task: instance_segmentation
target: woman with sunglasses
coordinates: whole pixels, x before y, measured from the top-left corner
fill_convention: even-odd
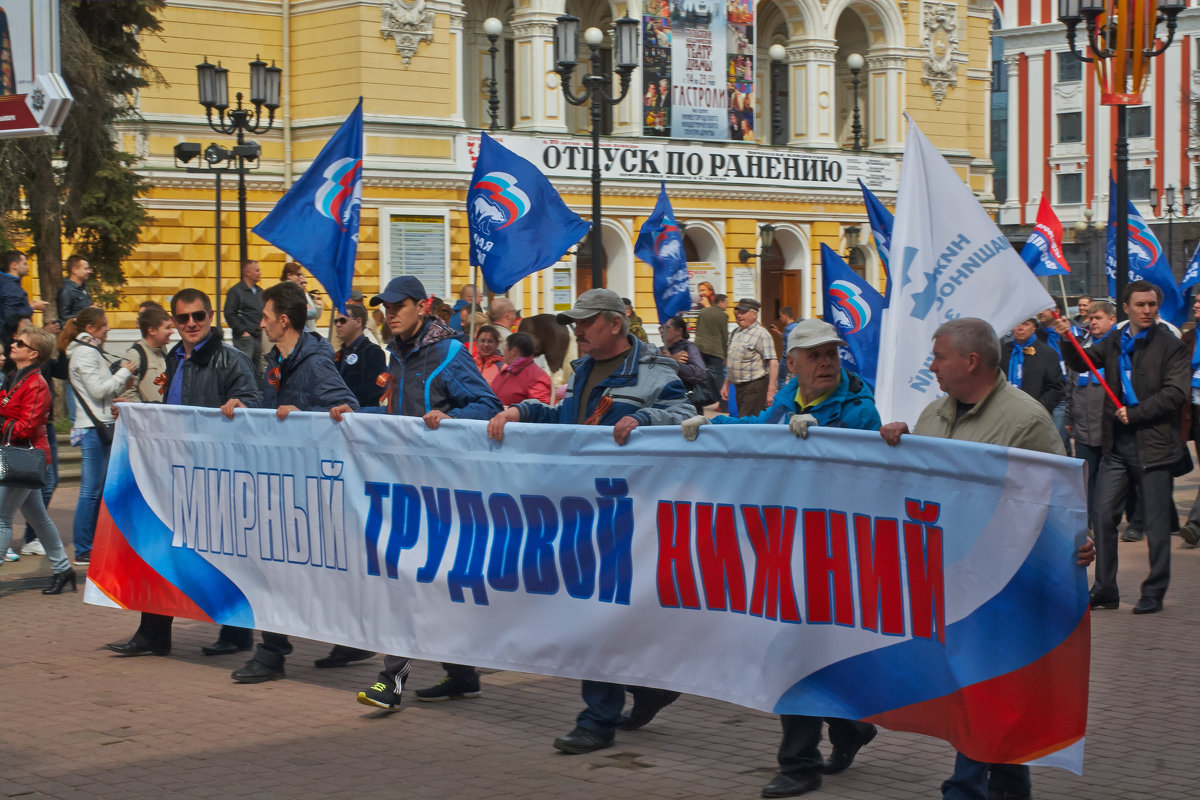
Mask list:
[[[66,350],[69,360],[69,382],[76,394],[77,410],[71,434],[71,446],[80,446],[82,451],[81,485],[73,523],[73,537],[76,565],[88,565],[105,480],[111,442],[111,430],[113,421],[112,400],[132,384],[135,365],[127,360],[118,362],[102,350],[110,327],[104,309],[89,306],[65,324],[58,338],[58,347]]]
[[[49,387],[41,372],[41,364],[53,356],[55,343],[53,335],[43,329],[28,326],[16,334],[11,345],[10,359],[16,368],[5,380],[0,391],[0,439],[19,446],[31,446],[45,455],[46,464],[50,461],[47,428],[51,400]],[[17,510],[33,528],[54,571],[50,584],[42,594],[60,594],[68,583],[76,591],[76,573],[71,567],[58,530],[47,514],[40,489],[0,485],[0,552],[5,552],[11,541],[13,520]]]

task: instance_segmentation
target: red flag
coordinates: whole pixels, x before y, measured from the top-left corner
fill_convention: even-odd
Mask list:
[[[1038,276],[1062,275],[1071,273],[1063,254],[1062,245],[1063,228],[1043,192],[1035,226],[1021,253],[1022,258]]]

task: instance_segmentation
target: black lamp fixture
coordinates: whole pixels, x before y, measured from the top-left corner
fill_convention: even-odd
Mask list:
[[[1173,246],[1173,220],[1177,217],[1187,217],[1196,203],[1197,192],[1187,185],[1183,187],[1181,196],[1177,197],[1177,191],[1175,185],[1169,185],[1161,192],[1161,197],[1158,189],[1150,186],[1149,199],[1151,204],[1154,208],[1154,216],[1159,219],[1166,218],[1168,222],[1168,242],[1166,252],[1168,264],[1172,261],[1174,255]]]
[[[589,237],[591,256],[593,289],[605,286],[602,259],[601,202],[601,181],[599,147],[603,105],[615,106],[623,100],[628,92],[632,73],[639,66],[638,43],[640,23],[627,15],[615,22],[613,35],[615,68],[620,80],[619,95],[612,95],[611,76],[604,73],[601,49],[606,34],[598,28],[589,28],[583,33],[590,50],[589,74],[582,76],[584,92],[576,96],[570,88],[570,81],[578,62],[578,42],[579,18],[569,14],[557,17],[554,44],[555,71],[559,74],[561,88],[568,103],[577,106],[591,103],[592,226]]]
[[[754,253],[743,248],[739,252],[739,258],[742,263],[747,263],[752,260],[759,259],[760,265],[766,258],[767,254],[773,246],[776,227],[768,223],[760,226],[759,230],[761,249],[759,253]]]
[[[860,80],[859,76],[865,62],[863,56],[858,53],[851,53],[847,58],[847,65],[852,75],[853,99],[852,133],[853,139],[853,150],[858,151],[862,150],[863,129],[861,123],[859,104],[859,92]]]
[[[245,176],[245,161],[258,161],[260,150],[256,143],[246,144],[245,133],[259,135],[268,132],[273,127],[275,112],[280,106],[282,69],[257,58],[249,63],[250,79],[249,101],[253,108],[243,107],[243,93],[236,93],[236,107],[230,110],[228,94],[228,70],[219,64],[210,64],[205,56],[203,63],[197,66],[198,100],[205,109],[208,125],[218,133],[237,136],[237,143],[230,155],[235,160],[238,174],[239,231],[239,259],[244,262],[248,257]],[[264,123],[262,114],[265,108],[267,115]]]
[[[490,58],[491,74],[488,84],[489,102],[489,114],[491,119],[490,130],[494,131],[499,129],[498,113],[500,104],[498,93],[496,75],[496,58],[498,50],[496,43],[503,30],[503,22],[499,19],[492,16],[483,21],[482,28],[489,42],[488,54]]]

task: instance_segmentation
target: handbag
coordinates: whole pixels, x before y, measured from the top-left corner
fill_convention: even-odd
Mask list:
[[[11,444],[11,427],[6,424],[3,440],[0,444],[0,486],[27,488],[43,488],[45,483],[46,456],[42,451],[34,447],[19,447]],[[0,407],[6,406],[19,387],[25,382],[27,376],[8,391],[3,401],[0,401]]]
[[[107,448],[111,446],[113,439],[116,422],[100,422],[94,414],[84,396],[75,385],[72,381],[68,380],[79,404],[87,414],[92,423],[103,446]]]

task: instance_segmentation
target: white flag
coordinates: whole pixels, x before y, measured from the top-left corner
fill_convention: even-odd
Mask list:
[[[892,276],[898,283],[884,317],[877,376],[876,399],[883,422],[902,421],[914,424],[925,405],[943,394],[929,368],[933,333],[943,322],[962,317],[978,317],[987,321],[1002,336],[1020,322],[1053,305],[1052,299],[954,170],[909,118],[891,246]]]

